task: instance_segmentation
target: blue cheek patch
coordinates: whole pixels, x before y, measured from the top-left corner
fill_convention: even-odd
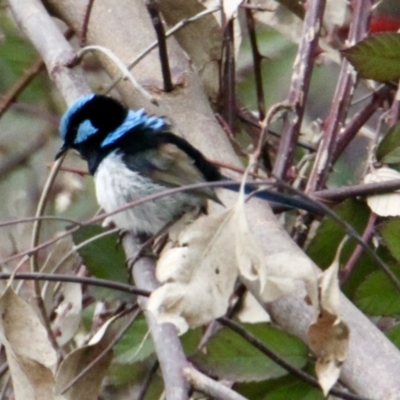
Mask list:
[[[117,140],[124,136],[127,132],[135,128],[146,128],[151,129],[156,131],[161,129],[166,126],[163,118],[157,117],[149,117],[145,112],[143,108],[137,111],[129,110],[127,116],[122,124],[116,129],[108,134],[101,144],[101,147],[104,147],[113,143]]]
[[[71,118],[74,114],[95,96],[96,95],[92,93],[87,95],[79,97],[70,107],[64,114],[60,120],[59,131],[61,138],[65,141],[69,126]]]
[[[77,134],[75,139],[74,144],[78,144],[84,142],[92,135],[94,134],[99,130],[93,126],[90,120],[87,119],[82,122],[79,126],[77,132]]]

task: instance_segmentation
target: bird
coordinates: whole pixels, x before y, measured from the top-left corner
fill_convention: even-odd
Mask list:
[[[60,120],[59,131],[63,144],[55,159],[59,159],[68,149],[75,149],[87,163],[90,174],[94,176],[97,201],[104,211],[108,213],[116,210],[132,202],[171,188],[205,182],[215,182],[225,179],[217,167],[206,159],[204,155],[187,141],[173,133],[171,127],[163,117],[148,115],[143,109],[133,110],[126,107],[119,101],[108,96],[91,93],[78,98],[67,110]],[[145,202],[137,206],[112,215],[111,220],[121,231],[129,231],[137,235],[153,236],[183,215],[194,210],[205,211],[207,200],[220,201],[212,187],[204,187],[189,191],[184,191]],[[299,198],[272,191],[266,191],[256,195],[270,201],[318,213],[318,208]],[[240,183],[226,188],[239,189]],[[247,192],[255,188],[248,187]]]

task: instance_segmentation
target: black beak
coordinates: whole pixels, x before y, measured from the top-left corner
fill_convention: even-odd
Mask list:
[[[68,149],[67,145],[64,143],[63,145],[57,154],[56,153],[55,160],[58,160]]]

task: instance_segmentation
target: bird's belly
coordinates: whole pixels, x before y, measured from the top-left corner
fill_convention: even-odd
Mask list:
[[[167,187],[155,183],[150,179],[126,168],[117,154],[109,154],[100,164],[95,174],[95,183],[97,199],[101,207],[107,212],[111,212],[128,204],[153,194],[167,190]],[[192,210],[201,207],[202,203],[201,199],[194,195],[183,192],[172,195],[168,195],[154,200],[149,201],[116,214],[107,219],[112,221],[118,228],[136,233],[143,233],[152,235],[156,233],[166,225],[184,213]]]

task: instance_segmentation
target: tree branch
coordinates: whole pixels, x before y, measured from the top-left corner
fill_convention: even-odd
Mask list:
[[[188,364],[179,339],[175,326],[168,324],[158,324],[154,316],[150,312],[145,312],[147,322],[160,366],[165,386],[166,398],[169,400],[188,400],[189,385],[183,374],[183,370]],[[157,288],[159,284],[154,275],[154,260],[143,257],[136,262],[133,268],[133,273],[134,279],[138,287],[142,289],[151,291]],[[129,233],[123,239],[124,246],[128,259],[135,256],[140,246],[138,242]],[[142,309],[146,311],[147,298],[139,297],[138,302]]]

